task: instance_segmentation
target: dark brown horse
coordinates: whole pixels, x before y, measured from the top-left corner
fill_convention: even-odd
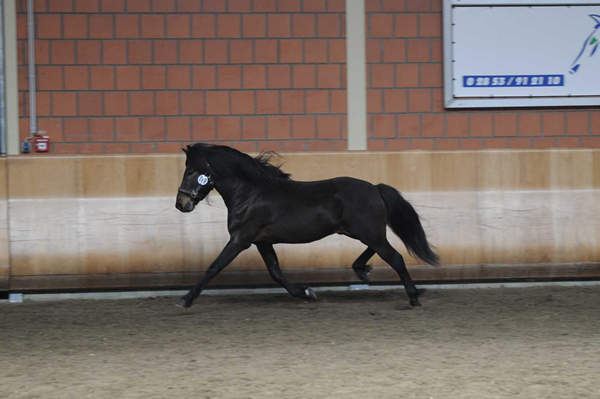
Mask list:
[[[416,288],[407,270],[402,256],[391,246],[386,237],[386,224],[402,239],[410,253],[433,265],[438,264],[438,257],[430,247],[416,211],[394,188],[384,184],[374,185],[365,181],[348,177],[340,177],[319,181],[304,182],[291,180],[290,176],[269,162],[270,156],[262,154],[254,158],[229,147],[198,143],[186,148],[186,167],[176,200],[176,208],[183,212],[191,212],[195,207],[212,189],[216,189],[223,198],[228,210],[228,230],[231,238],[222,251],[209,267],[201,281],[182,298],[178,305],[185,307],[190,307],[208,282],[223,269],[242,251],[255,243],[272,278],[286,289],[292,296],[314,300],[316,296],[312,288],[289,283],[282,274],[273,245],[277,243],[305,243],[314,241],[335,233],[339,233],[361,241],[368,247],[351,266],[361,280],[368,282],[369,266],[365,263],[377,252],[400,276],[412,306],[420,305],[418,298],[422,291]]]

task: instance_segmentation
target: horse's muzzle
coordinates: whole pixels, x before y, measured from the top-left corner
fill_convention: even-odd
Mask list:
[[[195,206],[194,200],[189,196],[184,193],[179,192],[177,196],[176,201],[175,207],[180,211],[185,213],[190,212],[194,210]]]

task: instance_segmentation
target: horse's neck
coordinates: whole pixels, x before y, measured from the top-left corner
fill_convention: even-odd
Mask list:
[[[227,207],[230,208],[234,206],[238,203],[245,201],[255,185],[250,182],[240,179],[226,179],[225,181],[221,181],[216,184],[215,188],[219,193],[223,199]]]

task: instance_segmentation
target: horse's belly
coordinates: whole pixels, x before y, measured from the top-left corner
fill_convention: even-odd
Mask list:
[[[306,243],[318,240],[334,233],[340,230],[337,221],[332,219],[330,215],[297,213],[293,217],[287,216],[283,217],[264,227],[258,236],[264,241],[274,243]]]

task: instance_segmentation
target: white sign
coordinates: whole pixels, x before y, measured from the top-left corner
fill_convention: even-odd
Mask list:
[[[449,0],[445,5],[445,98],[447,107],[491,107],[579,105],[600,105],[600,3],[584,4],[580,1],[570,5],[553,4],[531,1],[494,2]],[[484,7],[484,3],[493,4]]]

